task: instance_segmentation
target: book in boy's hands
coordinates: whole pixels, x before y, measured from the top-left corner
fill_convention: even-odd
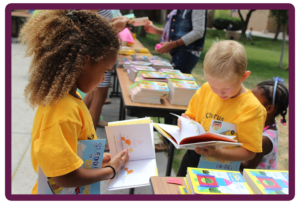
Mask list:
[[[104,151],[106,140],[104,139],[99,139],[97,140],[79,140],[77,144],[77,154],[84,162],[81,168],[92,169],[97,169],[102,168],[102,164]],[[41,168],[39,166],[38,175],[38,194],[100,194],[100,181],[89,185],[73,188],[65,188],[58,186],[55,182],[54,178],[50,177],[46,177]]]
[[[226,147],[239,146],[243,144],[238,142],[234,138],[236,137],[234,130],[235,124],[228,123],[220,121],[213,120],[210,127],[209,132],[205,132],[204,128],[197,122],[193,120],[182,117],[171,113],[171,114],[176,116],[180,119],[181,123],[181,130],[178,126],[174,125],[159,124],[159,123],[154,124],[155,129],[159,132],[165,137],[178,149],[188,149],[195,150],[196,147],[205,148],[205,146],[209,146],[214,148],[217,147]],[[215,133],[221,124],[226,131],[219,133]]]
[[[251,189],[239,171],[233,171],[219,170],[211,169],[195,168],[187,167],[187,182],[191,190],[191,194],[253,194]]]
[[[157,176],[157,170],[155,154],[154,142],[153,129],[153,125],[149,118],[147,119],[139,119],[110,123],[105,128],[107,136],[110,149],[111,158],[115,157],[116,155],[124,149],[128,149],[129,159],[127,163],[117,173],[114,179],[110,180],[108,184],[108,190],[115,190],[140,187],[150,185],[149,180],[151,176]]]
[[[289,194],[289,175],[288,171],[280,170],[276,170],[254,169],[244,169],[243,172],[243,176],[249,185],[252,190],[255,194]]]

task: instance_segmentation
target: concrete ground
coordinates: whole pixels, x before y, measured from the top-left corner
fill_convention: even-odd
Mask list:
[[[16,43],[16,39],[13,39],[11,44],[12,52],[12,120],[12,147],[11,155],[12,161],[11,171],[12,183],[12,194],[30,194],[33,187],[37,179],[37,175],[34,171],[31,164],[30,153],[31,146],[30,142],[31,138],[31,130],[35,113],[25,101],[24,93],[24,89],[28,81],[28,77],[27,73],[30,65],[30,58],[24,58],[24,48],[20,50],[20,44]],[[110,99],[113,103],[104,105],[102,115],[105,120],[109,122],[118,120],[120,98],[116,97]],[[156,157],[159,176],[164,176],[166,171],[167,157],[164,152],[157,152]],[[107,181],[101,181],[101,194],[129,194],[129,189],[114,191],[107,191]],[[136,188],[135,190],[135,194],[152,194],[151,186]],[[96,131],[99,138],[106,139],[105,129],[98,127]],[[175,176],[173,169],[171,175],[171,176]],[[125,118],[129,120],[129,117]]]

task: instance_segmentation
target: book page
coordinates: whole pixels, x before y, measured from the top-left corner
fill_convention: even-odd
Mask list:
[[[159,126],[159,128],[160,128],[164,131],[166,132],[174,138],[172,139],[176,139],[175,140],[178,145],[180,142],[180,136],[181,132],[178,126],[172,125],[162,124],[156,123],[155,125]],[[163,132],[160,133],[163,134]],[[166,135],[165,137],[167,137]]]
[[[126,163],[124,167],[117,173],[115,178],[109,181],[108,188],[108,190],[114,190],[130,188],[137,187],[146,186],[150,185],[149,181],[151,176],[156,176],[156,160],[154,159],[147,159],[149,160],[130,161]]]
[[[111,122],[108,123],[108,126],[113,126],[126,125],[141,124],[151,123],[152,122],[150,118],[151,117],[145,117],[147,118],[135,119],[121,121]]]
[[[128,149],[129,155],[129,161],[144,159],[150,159],[155,158],[154,138],[153,133],[153,123],[147,124],[122,125],[120,126],[106,126],[105,128],[110,148],[110,153],[112,158],[124,149]]]

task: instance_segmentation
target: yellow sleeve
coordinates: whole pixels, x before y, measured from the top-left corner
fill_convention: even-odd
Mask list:
[[[195,94],[193,96],[190,101],[187,109],[185,113],[187,115],[192,119],[194,120],[196,119],[197,109],[199,108],[200,104],[199,105],[200,101],[200,98],[203,91],[203,86],[201,86],[201,88],[197,90]]]
[[[265,122],[266,118],[266,111],[264,107],[260,105],[254,107],[243,113],[240,117],[241,117],[240,124],[237,124],[237,127],[238,139],[240,143],[243,143],[242,147],[252,152],[258,153],[262,152],[262,135]]]
[[[56,123],[51,127],[41,131],[38,139],[34,141],[34,156],[40,166],[43,170],[44,174],[48,177],[54,177],[64,175],[77,169],[82,166],[83,162],[77,155],[77,138],[80,131],[80,126],[73,123],[64,122],[62,123]]]

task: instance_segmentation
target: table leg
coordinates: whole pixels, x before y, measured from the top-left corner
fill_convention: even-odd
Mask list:
[[[120,103],[119,116],[119,120],[125,120],[126,116],[125,115],[125,111],[124,102],[122,97],[120,97]]]
[[[134,194],[134,188],[132,188],[129,190],[129,194]]]
[[[168,146],[170,146],[166,149],[168,149],[168,160],[166,172],[166,176],[170,176],[171,174],[172,166],[174,155],[174,145],[170,142],[168,140]],[[175,119],[174,117],[173,122],[174,123],[172,124],[177,125],[177,118]]]
[[[119,91],[119,84],[117,76],[116,68],[116,64],[114,67],[113,78],[113,88],[112,92],[111,92],[109,97],[111,98],[114,97],[120,97],[121,95],[121,93]]]

